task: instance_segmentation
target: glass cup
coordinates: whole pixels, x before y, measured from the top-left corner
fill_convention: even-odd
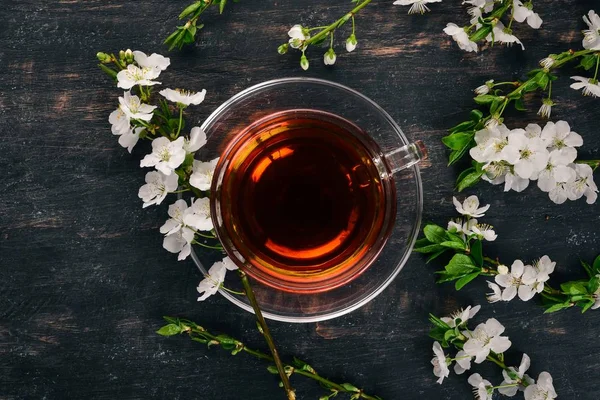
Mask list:
[[[400,129],[387,113],[371,100],[350,88],[328,81],[309,78],[287,78],[265,82],[244,90],[226,102],[208,117],[202,126],[208,137],[208,144],[197,153],[197,158],[204,160],[220,157],[213,178],[211,190],[211,214],[217,235],[229,257],[252,278],[258,282],[253,286],[260,305],[266,318],[291,322],[307,322],[325,320],[345,314],[367,303],[388,286],[406,263],[418,234],[422,208],[422,187],[417,163],[427,154],[421,141],[410,144]],[[228,198],[227,174],[233,157],[258,133],[253,127],[274,124],[291,112],[298,115],[320,118],[338,126],[348,125],[348,131],[355,132],[356,137],[369,152],[365,162],[375,167],[384,195],[384,206],[375,211],[381,223],[369,233],[372,237],[368,246],[363,246],[353,262],[328,270],[324,273],[290,274],[283,273],[239,240],[227,225],[232,203],[243,199]],[[195,247],[191,255],[203,273],[222,256]],[[252,311],[246,298],[221,289],[221,294],[245,310]],[[234,274],[230,274],[224,285],[234,291],[241,289]]]

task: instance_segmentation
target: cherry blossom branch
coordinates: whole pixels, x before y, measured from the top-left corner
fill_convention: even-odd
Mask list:
[[[236,355],[242,351],[264,361],[275,362],[275,359],[269,354],[249,348],[242,342],[234,338],[224,334],[216,335],[211,333],[204,328],[191,321],[172,317],[164,317],[168,324],[160,328],[157,333],[163,336],[173,336],[179,334],[187,334],[194,341],[205,344],[209,347],[215,346],[219,346],[225,350],[230,350],[232,355]],[[329,394],[321,397],[320,399],[327,399],[335,397],[339,393],[346,393],[351,395],[351,399],[382,400],[380,397],[367,394],[364,391],[349,383],[344,383],[340,384],[318,375],[314,368],[300,359],[294,357],[294,362],[290,364],[283,364],[282,368],[286,377],[296,374],[312,379],[320,383],[324,388],[329,390]],[[275,366],[269,366],[268,371],[274,374],[279,373]]]
[[[588,278],[562,283],[558,290],[549,285],[550,275],[554,272],[556,264],[546,255],[528,266],[520,260],[515,260],[510,267],[484,254],[482,245],[487,241],[495,241],[497,236],[492,226],[479,222],[478,218],[483,217],[490,205],[479,207],[479,199],[475,196],[471,196],[462,203],[453,197],[454,204],[461,218],[449,221],[447,229],[430,223],[423,228],[424,238],[417,240],[413,251],[428,255],[428,262],[441,256],[454,253],[441,271],[434,272],[438,275],[438,283],[455,281],[455,290],[460,290],[466,285],[480,276],[493,277],[495,282],[487,282],[492,292],[487,295],[488,302],[509,301],[517,297],[525,302],[540,294],[547,313],[578,306],[584,311],[600,308],[600,254],[591,265],[581,261]]]
[[[436,380],[440,385],[450,374],[450,367],[454,364],[454,372],[459,376],[472,368],[472,363],[479,364],[487,360],[502,368],[504,380],[498,385],[494,385],[477,373],[470,375],[467,382],[472,385],[476,398],[480,399],[491,400],[496,392],[502,395],[513,397],[518,391],[524,391],[525,399],[533,399],[533,394],[540,397],[535,398],[553,399],[557,397],[550,374],[546,372],[542,372],[536,381],[526,374],[532,360],[524,353],[519,367],[508,367],[504,361],[504,354],[512,345],[508,336],[502,336],[505,330],[504,326],[494,318],[488,319],[485,323],[481,323],[471,330],[468,326],[469,321],[477,314],[481,306],[469,307],[459,310],[447,317],[440,318],[430,313],[429,319],[433,327],[428,335],[435,340],[433,347],[434,356],[431,361],[434,375],[440,379]],[[452,349],[456,350],[454,357],[447,355],[444,349]]]

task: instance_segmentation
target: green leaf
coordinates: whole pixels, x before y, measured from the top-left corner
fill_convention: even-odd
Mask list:
[[[476,278],[480,275],[481,271],[477,271],[467,275],[463,277],[456,281],[455,285],[455,289],[458,291],[460,290],[467,284]]]
[[[426,263],[428,263],[437,258],[441,255],[447,251],[447,249],[443,249],[438,252],[431,255],[427,258]]]
[[[600,287],[600,278],[599,278],[596,276],[595,276],[591,278],[587,285],[588,293],[591,294],[596,293]]]
[[[584,282],[578,281],[574,281],[570,282],[567,282],[560,285],[562,291],[571,295],[579,295],[588,294],[586,285]]]
[[[444,340],[448,342],[449,342],[455,337],[455,333],[454,330],[450,329],[444,333]]]
[[[182,19],[198,10],[202,5],[202,1],[198,1],[194,3],[193,3],[188,6],[180,13],[179,18],[180,19]]]
[[[431,244],[433,244],[426,238],[423,238],[416,240],[414,248],[415,247],[417,248],[427,246]]]
[[[434,315],[430,313],[429,316],[429,321],[435,326],[441,328],[445,330],[450,329],[450,326],[445,322],[439,318]]]
[[[267,369],[269,373],[277,375],[279,372],[276,367],[277,366],[271,365],[270,364],[267,368]]]
[[[104,72],[110,77],[114,80],[117,80],[117,72],[103,64],[98,64],[99,68]]]
[[[429,333],[429,336],[435,340],[441,342],[444,340],[445,332],[448,330],[443,328],[435,326],[437,327],[432,328]]]
[[[469,167],[461,172],[457,178],[456,183],[457,181],[457,184],[469,174],[476,171],[475,167]]]
[[[466,242],[461,237],[453,233],[449,232],[447,232],[446,235],[451,241],[464,244]]]
[[[457,182],[456,189],[460,192],[469,187],[471,187],[475,185],[480,181],[482,176],[483,176],[484,171],[476,172],[478,171],[470,173],[462,178],[462,180],[458,181],[457,179]]]
[[[453,164],[461,158],[471,146],[470,145],[468,145],[473,142],[471,142],[460,150],[453,150],[449,156],[449,161],[448,165],[452,165]]]
[[[483,113],[479,110],[472,110],[470,114],[471,119],[475,122],[478,123],[483,117]]]
[[[461,123],[460,123],[447,131],[451,134],[455,133],[467,131],[472,129],[476,124],[475,122],[471,121],[465,121]]]
[[[544,90],[547,88],[550,79],[549,78],[548,73],[542,70],[535,75],[535,79],[539,87]]]
[[[476,42],[483,39],[489,35],[487,34],[490,34],[492,30],[492,26],[490,25],[485,25],[487,26],[483,26],[480,28],[474,33],[469,37],[470,40]]]
[[[353,392],[360,392],[360,390],[353,385],[349,383],[343,383],[339,386],[342,386],[346,391]]]
[[[530,79],[523,84],[521,90],[525,92],[530,92],[534,91],[538,89],[538,85],[536,80],[534,79]]]
[[[580,63],[578,67],[584,68],[586,71],[591,69],[595,67],[597,60],[597,56],[592,54],[588,54],[590,55],[585,55],[581,58]]]
[[[582,308],[582,313],[584,313],[590,309],[595,303],[595,301],[593,300],[589,300],[585,302],[581,302],[577,305],[580,305]]]
[[[439,244],[441,245],[438,246],[441,246],[452,249],[461,250],[465,250],[466,248],[464,242],[458,243],[460,242],[452,241],[445,241]]]
[[[430,242],[438,244],[446,240],[446,230],[439,226],[434,224],[426,225],[423,231],[426,237]]]
[[[220,14],[222,14],[224,10],[225,6],[227,2],[227,0],[221,0],[219,6],[219,10]]]
[[[527,109],[524,104],[524,100],[521,98],[519,98],[515,100],[514,105],[515,109],[519,111],[527,111]]]
[[[600,255],[598,255],[594,261],[593,263],[593,267],[594,271],[596,274],[600,274]]]
[[[164,326],[159,329],[156,333],[162,336],[172,336],[181,333],[181,330],[179,325],[172,323],[169,324]]]
[[[493,102],[501,99],[498,96],[486,94],[487,95],[480,95],[475,97],[474,100],[476,103],[481,105],[494,103]]]
[[[477,266],[481,268],[483,265],[482,240],[477,240],[471,244],[471,252],[470,254],[472,258],[476,265]]]
[[[432,245],[425,246],[418,248],[414,248],[413,251],[416,252],[424,254],[434,253],[445,250],[445,248],[448,246],[444,246],[439,244],[430,244]]]
[[[442,138],[442,142],[449,148],[453,150],[460,150],[469,145],[473,138],[475,133],[466,133],[460,132],[458,133],[454,133],[450,135],[446,136]]]
[[[434,273],[440,276],[440,278],[436,280],[436,283],[440,284],[453,281],[459,279],[463,277],[468,274],[458,274],[460,275],[450,274],[444,270],[442,271],[437,271]]]
[[[472,272],[478,268],[474,263],[471,257],[467,255],[463,254],[455,254],[445,268],[448,274],[454,275],[467,274]]]
[[[591,278],[595,275],[592,269],[589,264],[582,260],[580,262],[582,266],[590,278]]]
[[[571,305],[570,301],[567,301],[567,302],[556,304],[546,309],[544,313],[551,313],[559,311],[563,309],[569,308],[572,306]]]

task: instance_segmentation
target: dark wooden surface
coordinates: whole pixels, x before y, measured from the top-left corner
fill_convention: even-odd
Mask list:
[[[155,335],[163,314],[184,315],[215,330],[231,333],[256,347],[264,347],[252,317],[219,297],[197,304],[195,287],[201,277],[191,261],[180,263],[162,248],[159,230],[167,207],[143,209],[136,193],[146,173],[137,166],[146,149],[137,148],[132,156],[119,147],[106,122],[120,92],[96,69],[95,52],[128,48],[167,53],[161,42],[175,24],[174,17],[187,1],[3,0],[0,11],[0,183],[0,399],[282,399],[275,377],[266,372],[262,363],[243,355],[232,357],[219,350],[209,350],[182,337],[167,339]],[[580,45],[582,17],[597,1],[541,0],[534,2],[546,23],[538,33],[521,24],[516,29],[528,50],[497,48],[478,54],[464,54],[441,31],[447,22],[465,23],[467,13],[457,0],[432,5],[433,12],[424,17],[406,15],[407,8],[393,6],[391,0],[373,2],[357,20],[359,47],[352,55],[341,51],[335,68],[325,68],[317,51],[310,54],[311,68],[306,74],[299,69],[297,54],[278,56],[275,50],[293,23],[317,25],[339,17],[350,5],[348,1],[243,1],[220,16],[210,12],[199,44],[189,51],[171,53],[172,67],[160,77],[166,85],[208,90],[208,97],[193,119],[199,123],[219,104],[243,88],[271,78],[304,75],[334,80],[362,91],[389,111],[412,139],[422,138],[429,147],[431,162],[423,171],[425,198],[424,219],[444,224],[455,213],[451,201],[456,170],[445,167],[446,152],[439,140],[446,128],[465,118],[472,104],[470,90],[490,78],[509,79],[522,74],[548,53]],[[322,323],[300,325],[270,323],[283,355],[296,355],[316,366],[321,374],[340,381],[350,381],[386,399],[470,399],[466,376],[452,377],[439,387],[431,373],[427,313],[445,314],[460,306],[483,303],[480,319],[495,316],[505,325],[513,343],[507,359],[515,364],[524,350],[533,358],[531,374],[550,371],[561,399],[598,399],[600,369],[599,310],[582,316],[576,309],[545,316],[536,301],[485,305],[483,280],[456,294],[450,286],[435,286],[431,267],[414,255],[397,280],[371,304],[345,317]],[[505,194],[497,187],[482,185],[471,191],[493,205],[485,220],[495,225],[500,238],[486,249],[506,261],[519,257],[530,260],[545,254],[558,261],[557,280],[581,276],[577,258],[591,259],[599,250],[599,208],[580,201],[557,206],[537,189]],[[568,79],[562,78],[555,88],[559,104],[555,117],[567,119],[586,141],[581,155],[599,158],[600,142],[597,126],[599,103],[567,89]],[[300,399],[316,399],[323,392],[312,382],[294,377]],[[513,128],[535,118],[535,112],[510,119]],[[500,373],[485,366],[478,370],[499,383]]]

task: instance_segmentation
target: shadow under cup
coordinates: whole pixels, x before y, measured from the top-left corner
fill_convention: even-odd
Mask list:
[[[345,314],[367,303],[388,287],[406,263],[418,234],[422,210],[422,189],[419,169],[416,163],[425,150],[419,145],[411,144],[391,117],[373,101],[352,89],[332,82],[309,78],[287,78],[260,83],[239,93],[222,105],[207,118],[201,128],[207,133],[208,143],[195,154],[197,159],[205,161],[221,157],[213,178],[211,193],[211,216],[218,236],[230,257],[254,279],[253,290],[266,318],[290,322],[310,322],[326,320]],[[290,268],[272,253],[261,251],[251,237],[252,229],[236,229],[232,209],[247,201],[239,196],[243,189],[234,185],[242,181],[234,179],[226,194],[237,190],[236,195],[222,197],[225,172],[229,167],[227,152],[235,153],[248,138],[244,135],[249,132],[257,133],[256,126],[290,112],[290,110],[308,110],[320,120],[329,118],[332,124],[354,133],[353,144],[358,140],[364,151],[360,153],[377,172],[365,174],[371,178],[379,180],[380,197],[369,210],[372,223],[361,225],[364,229],[357,234],[367,246],[346,247],[353,251],[344,257],[359,262],[319,271],[319,259],[304,268],[298,264]],[[223,254],[194,246],[191,256],[203,274],[211,265],[222,258]],[[246,297],[220,289],[221,295],[251,313],[252,309]],[[234,291],[242,291],[238,276],[229,273],[223,285]],[[259,255],[261,262],[246,262],[253,256]],[[237,233],[248,232],[245,237]]]
[[[218,236],[231,259],[251,277],[275,289],[294,293],[311,294],[332,290],[346,284],[361,274],[376,258],[386,242],[394,224],[396,212],[395,186],[390,169],[376,143],[356,125],[336,115],[317,110],[297,109],[277,112],[256,121],[236,135],[223,151],[215,171],[212,202]]]

